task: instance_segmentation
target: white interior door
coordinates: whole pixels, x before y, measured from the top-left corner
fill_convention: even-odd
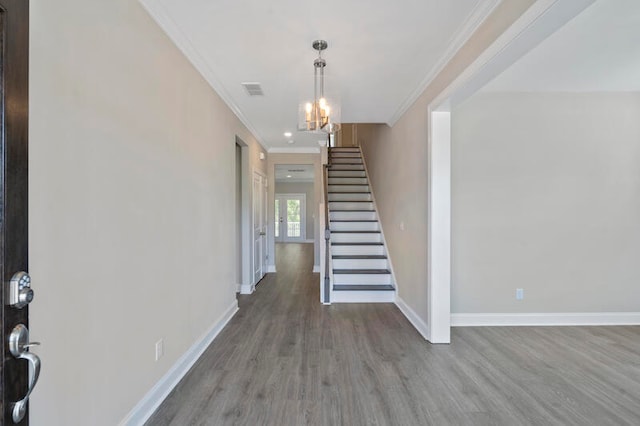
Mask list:
[[[278,242],[301,242],[306,240],[306,194],[276,194],[275,209],[275,240]]]
[[[258,173],[254,172],[253,181],[253,242],[253,267],[254,275],[253,284],[257,283],[265,274],[266,234],[265,205],[266,183],[266,179]]]

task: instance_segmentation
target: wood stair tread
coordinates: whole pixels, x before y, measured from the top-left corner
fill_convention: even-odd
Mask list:
[[[369,194],[372,192],[368,191],[328,191],[328,194]]]
[[[375,212],[375,210],[373,209],[331,209],[330,207],[329,211],[332,212]]]
[[[331,245],[336,246],[382,246],[385,244],[381,242],[332,242]]]
[[[349,274],[358,275],[362,274],[381,275],[386,275],[392,273],[387,269],[333,269],[333,274]]]
[[[383,259],[387,259],[387,256],[383,255],[333,255],[332,258],[335,259]]]
[[[368,219],[359,219],[361,220],[355,219],[351,219],[349,220],[330,220],[330,222],[378,222],[378,220],[372,219],[374,220]]]
[[[393,291],[396,289],[391,285],[362,284],[360,285],[344,285],[333,284],[333,291]]]
[[[381,233],[381,231],[377,230],[361,230],[363,231],[357,230],[331,230],[331,233],[376,233]]]

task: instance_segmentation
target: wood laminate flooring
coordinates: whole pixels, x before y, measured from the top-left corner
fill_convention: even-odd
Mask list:
[[[529,425],[640,425],[640,327],[509,327],[453,328],[451,345],[432,345],[422,339],[394,304],[358,304],[323,306],[319,302],[319,275],[311,273],[313,262],[313,244],[278,244],[277,249],[277,274],[267,274],[253,295],[239,296],[240,310],[150,419],[148,425]]]

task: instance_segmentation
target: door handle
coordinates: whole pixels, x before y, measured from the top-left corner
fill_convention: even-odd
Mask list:
[[[260,232],[259,235],[261,236],[265,236],[266,234],[266,232]]]
[[[36,355],[29,352],[29,347],[35,346],[41,344],[38,342],[29,342],[29,332],[27,328],[24,324],[18,324],[13,330],[9,337],[9,348],[12,355],[18,359],[23,359],[29,361],[29,381],[27,393],[22,399],[12,404],[12,419],[14,423],[18,423],[23,419],[26,414],[28,400],[38,380],[40,372],[41,364],[40,358]]]

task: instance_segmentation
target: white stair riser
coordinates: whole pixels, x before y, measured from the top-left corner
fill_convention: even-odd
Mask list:
[[[333,268],[336,269],[388,269],[389,265],[387,259],[333,259]]]
[[[371,246],[331,246],[331,254],[334,255],[385,255],[385,251],[384,246],[380,245],[375,245]]]
[[[329,177],[328,180],[329,185],[334,184],[368,184],[367,178],[350,177],[346,177],[334,178]]]
[[[337,164],[362,164],[362,159],[360,158],[353,158],[349,157],[351,158],[332,158],[331,163],[332,165]]]
[[[331,222],[330,227],[331,230],[336,231],[379,231],[379,222]]]
[[[366,178],[366,172],[363,170],[334,170],[329,172],[328,176],[329,178],[334,177],[355,177]]]
[[[357,242],[381,242],[381,233],[331,233],[331,241],[336,243]]]
[[[329,214],[330,220],[377,220],[376,213],[375,211],[367,212],[368,211],[363,212],[359,212],[355,211],[351,212],[331,212],[330,210]]]
[[[328,194],[329,201],[371,201],[372,199],[370,193],[360,192],[362,193],[332,193]]]
[[[391,303],[395,302],[395,291],[333,291],[331,302],[334,303]]]
[[[389,274],[335,274],[334,272],[333,276],[334,280],[333,281],[334,285],[348,284],[349,285],[388,285],[392,284],[391,275]]]
[[[373,202],[335,202],[329,201],[329,209],[332,210],[373,210]]]
[[[346,170],[364,170],[364,165],[360,164],[335,164],[330,167],[329,171]]]
[[[367,192],[370,191],[369,186],[365,184],[366,185],[329,185],[329,187],[328,191],[331,192],[352,192],[363,191]]]

